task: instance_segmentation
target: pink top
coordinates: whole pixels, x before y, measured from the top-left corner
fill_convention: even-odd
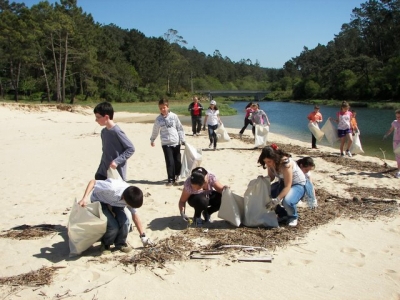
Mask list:
[[[248,118],[251,112],[252,114],[253,111],[250,107],[246,109],[245,119],[246,118]]]
[[[194,190],[192,187],[190,180],[190,177],[187,178],[184,183],[184,190],[185,190],[190,194],[199,194],[203,193],[208,195],[212,194],[210,193],[214,190],[213,188],[217,180],[214,174],[210,173],[208,173],[208,184],[207,189]]]
[[[394,141],[400,141],[400,123],[396,120],[394,120],[391,125],[394,127],[393,140]]]
[[[351,128],[351,123],[352,113],[349,111],[343,112],[341,111],[337,113],[338,124],[337,128],[340,130],[346,130]]]

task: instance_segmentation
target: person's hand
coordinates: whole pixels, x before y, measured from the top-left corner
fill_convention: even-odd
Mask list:
[[[154,246],[154,244],[150,238],[145,236],[143,237],[141,237],[141,241],[143,245],[143,247],[150,246]]]
[[[225,185],[224,184],[222,191],[223,191],[230,188],[229,186]]]
[[[313,200],[310,204],[309,202],[309,207],[311,210],[315,210],[318,206],[317,199],[314,199],[314,202]]]
[[[283,200],[276,198],[272,198],[271,201],[270,201],[266,204],[266,208],[268,211],[272,211],[276,206],[276,205],[281,204],[279,203]]]
[[[386,139],[388,136],[386,133],[383,137],[383,139]]]
[[[117,167],[118,165],[114,162],[116,161],[112,161],[109,167],[110,167],[110,168],[115,170]]]
[[[155,143],[153,142],[151,142],[151,146],[154,147],[155,145]]]
[[[182,211],[181,214],[181,216],[185,222],[189,222],[190,218]]]
[[[84,207],[88,204],[86,204],[86,199],[84,198],[82,199],[78,202],[78,205],[82,206],[80,207]]]

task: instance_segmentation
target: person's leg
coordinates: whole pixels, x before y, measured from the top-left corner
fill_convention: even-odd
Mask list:
[[[115,219],[117,220],[119,228],[119,230],[115,239],[114,243],[116,247],[120,247],[127,246],[126,240],[129,232],[129,228],[130,224],[123,207],[112,207],[112,211],[115,215]]]
[[[221,205],[222,194],[218,192],[214,191],[213,191],[209,199],[209,206],[206,210],[209,216],[210,215],[219,210]]]
[[[198,135],[201,131],[202,124],[201,121],[201,117],[197,116],[199,117],[196,117],[197,127],[197,133]]]
[[[196,117],[191,116],[193,117],[191,117],[192,127],[192,132],[194,136],[196,133]]]
[[[345,140],[345,136],[343,137],[341,137],[340,140],[340,151],[341,155],[345,153],[343,152]]]
[[[255,124],[253,124],[252,129],[252,133],[254,137],[255,135]]]
[[[211,125],[208,125],[208,132],[210,143],[209,147],[211,147],[213,143],[213,130]]]
[[[245,118],[244,121],[244,125],[240,131],[240,132],[238,133],[243,134],[245,130],[250,123],[251,121],[247,118]]]
[[[314,135],[312,133],[312,148],[316,148],[316,139]]]
[[[174,165],[174,176],[175,174],[174,180],[175,182],[176,176],[180,175],[182,163],[181,162],[181,152],[180,150],[181,146],[179,145],[173,147],[169,147],[172,148],[173,157]]]
[[[214,150],[215,149],[217,145],[217,141],[218,139],[215,131],[218,127],[218,125],[214,125],[210,127],[212,127],[212,134],[214,146]]]
[[[188,199],[188,204],[192,207],[193,207],[195,211],[194,214],[194,218],[201,218],[201,213],[205,210],[206,210],[209,204],[209,199],[204,195],[206,194],[192,194]]]
[[[106,232],[103,236],[101,240],[103,244],[104,245],[109,247],[110,245],[114,244],[114,243],[119,231],[119,226],[118,222],[115,218],[111,211],[109,209],[107,204],[101,203],[102,210],[107,220]]]
[[[293,220],[298,218],[297,208],[297,204],[304,195],[305,191],[305,186],[297,184],[292,186],[289,192],[284,198],[282,202],[282,204],[288,214],[289,220]]]
[[[166,165],[167,174],[168,178],[168,183],[173,183],[175,180],[175,165],[174,160],[172,147],[164,146],[162,146],[162,147],[164,154]]]
[[[95,180],[106,180],[107,178],[107,177],[101,174],[97,173],[95,175]]]
[[[347,147],[346,151],[350,151],[349,150],[351,147],[353,141],[352,134],[351,132],[350,132],[346,134],[347,140]]]

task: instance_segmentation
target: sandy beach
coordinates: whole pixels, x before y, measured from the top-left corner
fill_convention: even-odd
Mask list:
[[[121,263],[144,251],[135,228],[127,238],[134,250],[131,254],[114,253],[108,256],[100,256],[100,243],[96,243],[79,257],[70,258],[67,231],[69,214],[73,201],[81,198],[89,180],[93,178],[101,157],[100,127],[96,122],[91,108],[85,107],[62,110],[52,106],[33,107],[28,105],[0,104],[2,117],[0,153],[2,158],[3,174],[0,179],[3,208],[1,212],[0,299],[236,299],[400,299],[400,219],[398,213],[400,198],[400,179],[395,178],[396,162],[357,154],[351,158],[338,158],[338,149],[322,146],[317,150],[310,149],[311,144],[293,140],[274,134],[272,123],[268,140],[286,149],[295,159],[312,155],[317,166],[313,174],[320,207],[311,212],[305,205],[299,212],[300,217],[298,228],[281,227],[273,230],[259,229],[260,235],[273,233],[282,240],[288,236],[287,242],[274,245],[274,238],[265,239],[265,243],[269,253],[273,258],[272,262],[240,262],[236,259],[243,254],[239,248],[213,259],[188,259],[190,251],[216,241],[212,237],[214,233],[220,236],[245,232],[243,228],[235,228],[215,215],[208,231],[188,227],[179,215],[178,204],[183,185],[166,187],[166,174],[164,158],[159,137],[154,148],[150,146],[152,122],[157,115],[116,112],[114,120],[125,131],[137,150],[128,161],[128,183],[140,187],[145,195],[144,204],[138,211],[148,237],[158,243],[174,235],[190,239],[194,246],[185,250],[183,259],[153,265]],[[185,126],[186,142],[202,150],[202,166],[216,175],[218,180],[237,194],[243,195],[250,180],[267,173],[256,163],[260,152],[251,143],[251,129],[247,129],[242,140],[238,139],[237,129],[228,129],[232,141],[218,144],[216,152],[208,149],[209,140],[204,131],[199,137],[191,137],[191,128]],[[17,228],[42,225],[51,225],[51,234],[35,238],[6,236]],[[45,276],[51,283],[45,284],[19,276],[43,268],[53,271]],[[188,216],[193,214],[193,209],[187,205]]]

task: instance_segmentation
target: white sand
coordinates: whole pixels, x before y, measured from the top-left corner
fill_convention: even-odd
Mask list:
[[[126,267],[115,261],[101,263],[98,259],[99,243],[76,259],[69,259],[67,228],[70,207],[75,198],[81,198],[88,181],[93,178],[101,156],[100,126],[95,123],[91,109],[84,109],[79,113],[49,109],[35,110],[3,104],[0,108],[2,117],[0,154],[2,158],[3,175],[0,179],[3,208],[0,212],[2,232],[21,225],[55,224],[64,232],[35,240],[0,239],[0,277],[14,276],[39,269],[43,266],[64,266],[56,272],[51,286],[27,287],[0,286],[0,299],[240,299],[400,299],[400,218],[380,218],[376,221],[337,219],[310,232],[306,237],[293,242],[290,246],[273,252],[274,259],[272,263],[250,262],[240,263],[224,258],[217,260],[196,260],[168,263],[164,269],[155,269]],[[136,153],[128,160],[128,182],[140,187],[146,196],[144,205],[139,211],[147,235],[156,240],[166,238],[186,227],[178,214],[178,202],[182,187],[164,187],[166,175],[163,153],[158,138],[154,148],[150,146],[151,124],[135,123],[155,116],[139,114],[117,113],[115,119],[135,145]],[[229,185],[234,192],[243,194],[249,181],[266,172],[256,165],[260,150],[249,150],[252,146],[233,138],[229,143],[219,145],[219,151],[203,151],[203,166],[217,176],[221,183]],[[367,172],[352,172],[316,157],[317,169],[313,172],[317,188],[342,197],[352,197],[343,189],[348,185],[368,187],[381,187],[398,191],[400,181],[389,174],[372,175]],[[208,138],[204,134],[199,137],[186,136],[188,142],[197,147],[207,148]],[[271,142],[288,143],[309,147],[309,145],[270,133]],[[135,249],[133,254],[140,252],[141,243],[136,230],[127,239]],[[351,159],[382,163],[378,158],[357,155]],[[337,152],[337,149],[321,146],[320,151]],[[392,168],[396,166],[396,161],[387,161]],[[331,177],[340,173],[340,182]],[[191,131],[190,127],[184,127],[188,135]],[[192,208],[188,207],[188,214],[192,215]]]

